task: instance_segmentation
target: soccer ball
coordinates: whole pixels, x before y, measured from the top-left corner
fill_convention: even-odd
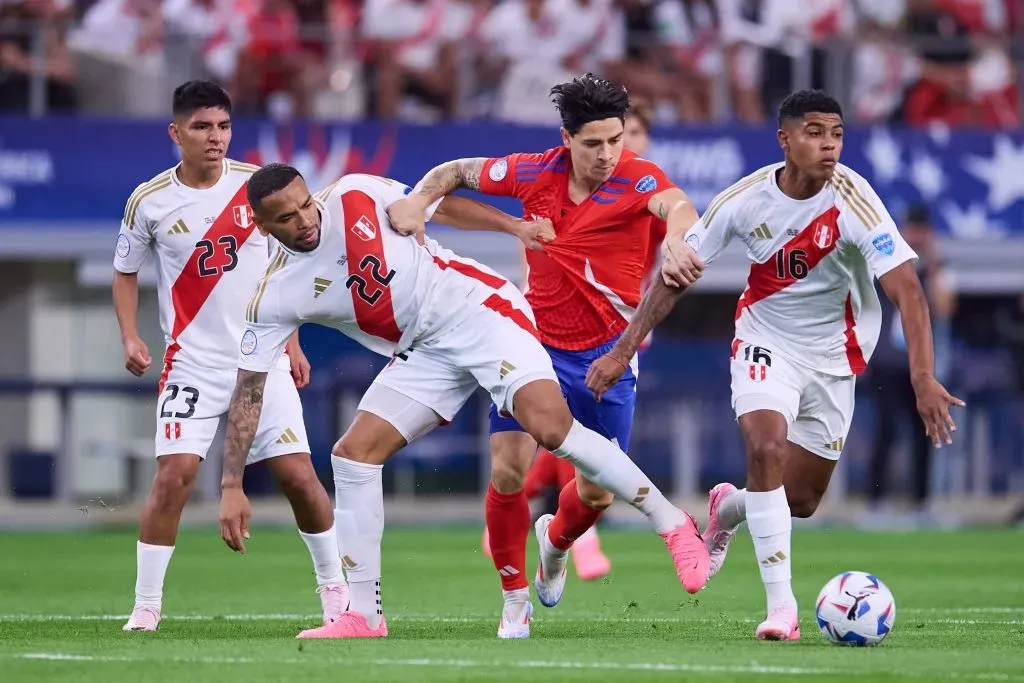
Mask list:
[[[816,602],[816,619],[821,632],[834,644],[862,646],[876,645],[882,642],[893,627],[895,616],[895,601],[889,589],[874,575],[857,571],[847,571],[831,579],[820,592]]]

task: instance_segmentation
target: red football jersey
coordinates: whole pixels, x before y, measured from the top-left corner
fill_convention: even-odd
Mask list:
[[[651,236],[654,218],[646,207],[652,195],[675,186],[657,165],[625,150],[611,177],[579,205],[569,199],[568,184],[571,161],[568,147],[558,147],[539,154],[516,154],[486,160],[481,173],[480,190],[486,194],[517,197],[522,203],[524,217],[550,218],[557,236],[543,251],[527,251],[528,270],[526,296],[533,309],[543,344],[570,351],[591,349],[609,341],[625,329],[640,300],[642,284],[654,249],[661,243]]]

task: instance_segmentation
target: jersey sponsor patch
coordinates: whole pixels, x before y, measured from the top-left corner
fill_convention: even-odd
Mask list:
[[[121,258],[126,258],[130,251],[131,246],[127,237],[123,234],[119,234],[116,243],[116,255]]]
[[[501,159],[492,164],[489,170],[488,175],[491,181],[495,182],[499,182],[504,179],[507,173],[508,164],[506,159]]]
[[[873,238],[872,243],[873,247],[880,253],[886,256],[891,256],[895,250],[895,243],[892,237],[889,233],[883,233]]]
[[[257,344],[257,337],[254,331],[248,328],[244,333],[242,337],[240,348],[241,353],[247,356],[252,354],[256,350]]]
[[[638,181],[635,187],[636,191],[642,194],[650,192],[657,188],[657,179],[652,175],[646,175]]]

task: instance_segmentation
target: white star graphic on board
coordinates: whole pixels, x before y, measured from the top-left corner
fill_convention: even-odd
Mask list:
[[[1000,135],[995,138],[993,148],[993,156],[989,158],[971,156],[964,159],[963,164],[965,169],[988,185],[988,203],[992,211],[1002,211],[1024,197],[1024,144],[1018,149],[1007,135]]]
[[[959,238],[998,237],[1006,233],[1006,227],[999,221],[990,220],[987,215],[984,204],[977,202],[972,203],[965,209],[961,209],[955,202],[947,201],[940,206],[940,212],[946,221],[953,236]]]
[[[946,178],[941,164],[933,157],[927,154],[915,154],[910,171],[911,181],[925,200],[933,200],[940,195],[946,184]]]
[[[888,131],[882,128],[874,128],[864,148],[864,154],[873,167],[873,175],[876,182],[887,184],[891,183],[900,175],[902,166],[900,146]]]

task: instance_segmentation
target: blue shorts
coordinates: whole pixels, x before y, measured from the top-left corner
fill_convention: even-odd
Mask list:
[[[616,385],[603,394],[600,402],[596,401],[591,390],[586,387],[584,379],[591,363],[612,349],[617,339],[615,338],[601,346],[586,351],[567,351],[545,346],[551,358],[554,369],[571,412],[578,422],[609,439],[614,439],[623,451],[628,451],[636,400],[636,376],[631,368],[627,369]],[[509,431],[525,431],[513,417],[505,417],[498,414],[496,407],[492,404],[490,410],[490,433]]]

